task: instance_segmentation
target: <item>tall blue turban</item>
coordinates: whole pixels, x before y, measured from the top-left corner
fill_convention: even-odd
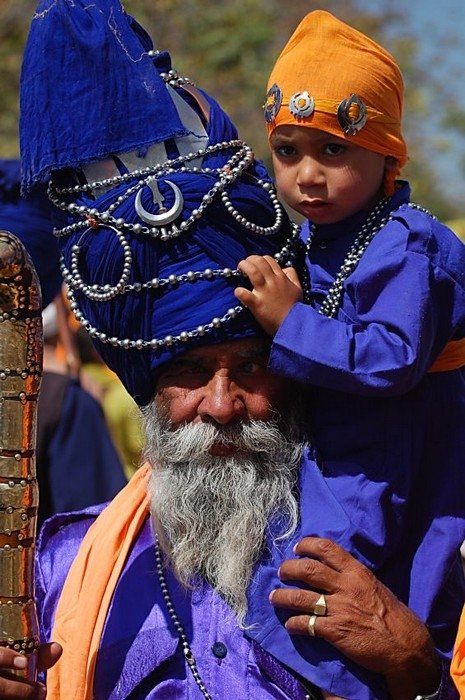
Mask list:
[[[115,0],[100,0],[96,3],[43,0],[34,15],[22,67],[20,136],[25,189],[51,176],[49,193],[58,210],[57,235],[62,254],[62,270],[70,291],[71,305],[81,323],[87,328],[105,362],[114,370],[140,406],[149,403],[153,395],[155,373],[162,364],[195,345],[234,339],[262,333],[253,318],[234,298],[234,287],[244,283],[236,269],[239,261],[252,253],[274,255],[283,265],[294,262],[299,235],[281,207],[264,167],[238,137],[235,127],[215,100],[173,71],[169,53],[154,51],[149,37]],[[37,113],[46,115],[44,122],[36,118]]]
[[[20,164],[18,159],[0,159],[0,228],[16,235],[22,242],[32,259],[40,281],[43,309],[47,306],[59,292],[62,282],[59,266],[59,252],[57,242],[53,235],[52,206],[44,188],[38,188],[26,198],[20,196]]]

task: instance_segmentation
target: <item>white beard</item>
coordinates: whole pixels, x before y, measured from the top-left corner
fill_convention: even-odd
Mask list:
[[[293,437],[294,426],[283,433],[277,420],[265,422],[253,421],[224,428],[211,424],[186,424],[172,430],[163,410],[158,412],[153,402],[144,412],[147,445],[145,455],[152,466],[150,485],[151,511],[162,548],[178,579],[187,587],[196,587],[202,578],[208,581],[231,606],[242,627],[247,610],[246,591],[251,579],[253,568],[264,550],[268,524],[273,515],[278,515],[284,524],[280,539],[294,532],[298,522],[298,504],[294,493],[304,444]],[[240,449],[231,456],[220,457],[209,454],[209,448],[221,442],[230,442]]]

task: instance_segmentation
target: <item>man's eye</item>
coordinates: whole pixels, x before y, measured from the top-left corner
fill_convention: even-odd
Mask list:
[[[240,372],[247,374],[256,374],[262,371],[264,371],[264,367],[260,363],[252,361],[246,361],[241,364],[239,368]]]
[[[198,365],[193,365],[189,366],[190,365],[183,367],[180,373],[188,375],[201,375],[206,373],[206,368],[202,366]]]

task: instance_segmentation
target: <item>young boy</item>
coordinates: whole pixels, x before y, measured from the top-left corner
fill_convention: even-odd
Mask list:
[[[253,287],[237,289],[236,297],[245,304],[273,339],[270,370],[309,384],[310,408],[309,424],[322,473],[352,525],[359,530],[359,549],[383,581],[426,622],[441,654],[449,656],[453,639],[444,632],[448,624],[456,627],[465,592],[458,546],[464,538],[465,375],[465,246],[426,210],[410,202],[409,185],[396,179],[408,156],[401,131],[403,78],[392,56],[367,37],[324,11],[315,11],[305,17],[278,58],[272,72],[264,111],[278,189],[287,203],[307,219],[302,231],[308,274],[301,287],[293,270],[284,273],[273,258],[252,256],[239,265]],[[427,570],[441,587],[452,595],[448,606],[438,604],[421,583]],[[413,553],[408,576],[398,570],[384,575],[399,551]]]

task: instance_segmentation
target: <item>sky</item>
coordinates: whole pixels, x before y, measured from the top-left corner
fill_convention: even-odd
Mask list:
[[[465,110],[465,0],[359,0],[359,6],[373,11],[377,8],[397,10],[405,16],[406,27],[417,38],[420,57],[431,63],[431,70],[451,89],[461,105]],[[459,164],[461,159],[465,160],[465,139],[459,139],[457,143],[457,147],[440,158],[438,169],[441,177],[458,200],[464,200],[463,210],[465,216],[465,175],[460,172]],[[435,118],[431,117],[431,138],[435,137]]]

